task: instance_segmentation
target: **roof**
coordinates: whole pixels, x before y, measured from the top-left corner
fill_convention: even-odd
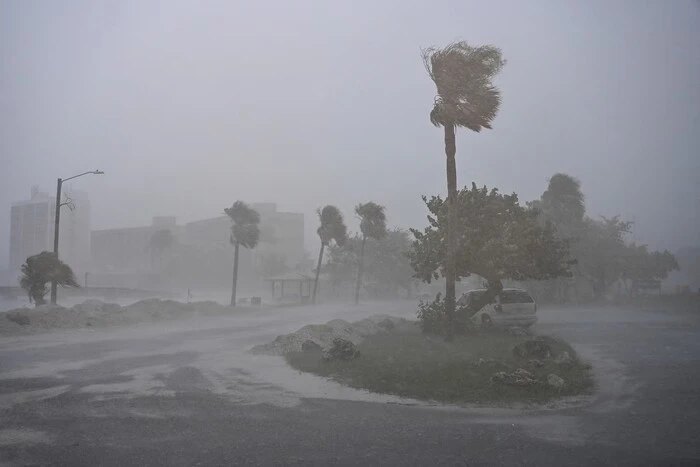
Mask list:
[[[296,272],[290,272],[283,274],[266,278],[265,277],[265,281],[301,281],[314,280],[314,277],[309,275]]]

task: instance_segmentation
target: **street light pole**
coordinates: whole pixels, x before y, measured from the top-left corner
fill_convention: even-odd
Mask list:
[[[54,238],[54,255],[58,261],[59,234],[60,220],[60,209],[62,205],[61,200],[62,183],[69,180],[90,174],[104,174],[104,172],[97,170],[85,172],[65,179],[57,178],[57,189],[56,198],[55,215]],[[51,284],[51,304],[54,305],[57,303],[57,285],[56,278],[54,277]]]
[[[53,248],[54,254],[58,261],[59,232],[60,218],[61,197],[61,193],[63,180],[59,177],[57,180],[57,188],[55,210],[54,240],[54,244]],[[50,301],[54,306],[57,302],[57,283],[54,277],[51,286],[51,297]]]

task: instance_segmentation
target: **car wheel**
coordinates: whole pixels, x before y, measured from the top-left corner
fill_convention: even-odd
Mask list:
[[[485,326],[491,326],[493,323],[491,318],[490,315],[486,314],[482,314],[481,317],[482,324]]]

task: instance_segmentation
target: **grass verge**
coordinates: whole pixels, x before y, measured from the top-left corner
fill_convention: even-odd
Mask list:
[[[571,347],[559,339],[547,338],[555,355],[567,351],[572,358],[569,363],[558,363],[552,359],[542,360],[538,363],[515,356],[512,351],[513,346],[528,339],[499,332],[482,332],[456,338],[451,344],[439,337],[422,334],[417,326],[410,325],[367,337],[359,346],[361,357],[347,361],[325,361],[320,351],[294,352],[286,355],[287,362],[295,369],[330,378],[351,387],[417,399],[453,403],[495,403],[542,402],[557,398],[591,393],[593,382],[590,365],[580,361]],[[521,367],[533,374],[540,383],[529,387],[516,387],[491,382],[491,376],[498,371],[509,372]],[[555,388],[547,384],[547,377],[552,372],[565,380],[563,388]]]

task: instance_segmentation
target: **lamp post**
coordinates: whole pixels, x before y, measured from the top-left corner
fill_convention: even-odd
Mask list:
[[[97,170],[85,172],[65,179],[57,178],[57,189],[56,198],[55,215],[54,238],[54,254],[57,260],[58,258],[59,234],[60,219],[61,195],[62,183],[89,174],[104,174],[104,172]],[[55,305],[57,302],[57,283],[54,277],[51,286],[51,304]]]

